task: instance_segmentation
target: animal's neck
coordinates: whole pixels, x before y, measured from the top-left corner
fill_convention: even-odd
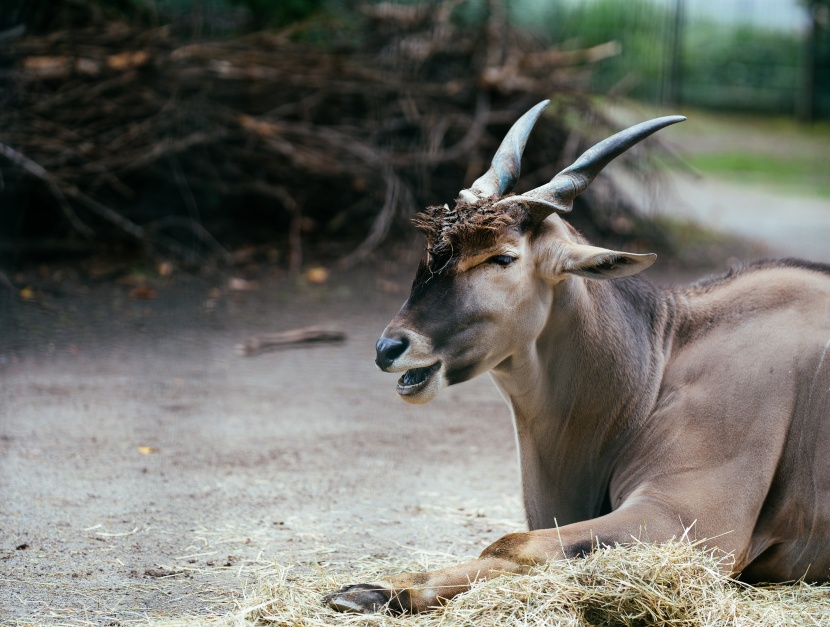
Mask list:
[[[555,286],[552,307],[545,329],[534,344],[525,347],[493,372],[494,379],[514,411],[528,518],[534,528],[553,524],[552,516],[559,525],[599,515],[607,508],[607,487],[620,449],[625,446],[627,432],[647,415],[655,399],[665,350],[662,340],[668,319],[668,303],[658,290],[641,279],[622,279],[615,282],[595,282],[573,277]]]

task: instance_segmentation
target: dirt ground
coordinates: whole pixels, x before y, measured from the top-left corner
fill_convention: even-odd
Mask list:
[[[511,426],[504,403],[486,378],[452,390],[428,407],[410,407],[396,398],[393,375],[383,375],[373,364],[373,342],[404,298],[405,285],[393,272],[389,276],[367,270],[334,277],[325,285],[298,285],[289,280],[263,277],[256,292],[210,296],[215,285],[186,277],[155,286],[155,300],[129,299],[129,286],[64,284],[62,293],[49,295],[37,304],[16,300],[3,302],[3,343],[0,352],[0,490],[3,506],[0,515],[0,614],[3,624],[117,624],[147,618],[221,614],[231,609],[252,568],[273,562],[338,563],[370,554],[412,556],[411,548],[469,555],[521,521]],[[234,348],[253,333],[284,330],[310,324],[336,325],[348,333],[345,344],[288,349],[256,357],[241,357]]]
[[[130,298],[131,285],[54,279],[55,269],[46,267],[30,301],[0,290],[0,620],[4,624],[79,624],[114,625],[185,616],[211,616],[233,611],[235,598],[273,563],[346,570],[349,561],[372,555],[395,556],[410,562],[437,552],[471,557],[500,535],[523,527],[512,427],[506,407],[487,376],[447,390],[428,406],[408,406],[394,392],[395,377],[378,372],[373,363],[373,342],[404,299],[415,262],[412,256],[402,263],[332,275],[326,284],[315,285],[265,273],[251,292],[229,292],[227,275],[202,280],[179,274],[153,282],[153,299]],[[346,343],[283,350],[255,357],[240,356],[234,348],[254,333],[279,331],[311,324],[336,325],[348,334]],[[771,214],[785,199],[767,193],[741,203],[745,191],[732,186],[718,192],[724,211],[741,211],[746,224],[765,197]],[[810,235],[828,234],[830,208],[826,199],[814,212]],[[797,250],[798,236],[771,238],[756,232],[772,253]],[[677,206],[698,207],[680,180]],[[767,233],[782,234],[794,215],[778,213],[780,222]],[[830,247],[817,246],[809,257],[830,262]],[[659,264],[650,273],[662,283],[677,278],[661,276]]]

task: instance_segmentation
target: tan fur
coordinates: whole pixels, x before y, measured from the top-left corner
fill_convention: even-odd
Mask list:
[[[593,280],[618,276],[606,261],[626,254],[592,249],[567,225],[555,215],[527,234],[505,225],[489,230],[487,248],[474,249],[470,236],[456,266],[418,288],[384,332],[384,337],[418,337],[401,357],[408,369],[441,362],[435,381],[420,400],[430,400],[443,387],[489,371],[511,408],[515,423],[529,532],[498,539],[474,562],[424,574],[395,576],[377,584],[391,597],[407,599],[402,609],[420,612],[468,588],[472,581],[504,571],[521,571],[531,564],[583,554],[598,542],[610,544],[638,538],[656,542],[682,537],[709,538],[707,544],[734,555],[734,571],[749,581],[825,580],[830,572],[830,314],[830,268],[779,262],[756,266],[679,290],[659,291],[639,279]],[[504,268],[487,261],[488,251],[515,250],[516,261]],[[362,592],[345,589],[327,598],[336,607],[340,597],[361,608]],[[633,255],[629,261],[639,270],[650,262]]]

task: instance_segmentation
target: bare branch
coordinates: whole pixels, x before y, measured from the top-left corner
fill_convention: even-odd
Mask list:
[[[61,208],[64,215],[77,232],[87,237],[91,237],[94,233],[91,228],[82,222],[68,202],[55,177],[37,163],[18,151],[5,144],[0,143],[0,153],[5,157],[23,169],[28,173],[46,184]]]

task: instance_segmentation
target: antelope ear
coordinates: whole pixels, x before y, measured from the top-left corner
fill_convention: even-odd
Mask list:
[[[566,250],[563,261],[562,272],[576,275],[592,279],[614,279],[634,275],[651,266],[656,260],[656,254],[637,254],[610,250],[602,248],[578,244],[571,244]]]

